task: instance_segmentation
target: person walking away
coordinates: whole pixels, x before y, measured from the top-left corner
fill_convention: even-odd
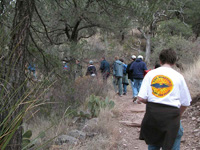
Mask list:
[[[125,64],[123,59],[119,59],[123,64],[123,75],[122,79],[123,89],[123,95],[126,95],[127,91],[127,86],[129,85],[128,78],[128,74],[126,73],[127,65],[128,64]]]
[[[132,71],[133,75],[133,79],[134,83],[133,88],[133,101],[134,103],[137,99],[137,96],[139,92],[144,76],[144,71],[148,69],[147,68],[145,62],[143,62],[143,56],[141,55],[139,55],[137,59],[136,58],[135,62],[132,63],[129,70]]]
[[[122,84],[123,70],[123,63],[120,61],[118,56],[115,56],[115,61],[113,65],[113,76],[115,83],[118,87],[119,96],[122,96]]]
[[[90,76],[89,75],[93,77],[97,76],[97,73],[96,68],[93,64],[93,62],[91,59],[89,62],[89,65],[87,69],[86,76]]]
[[[132,90],[133,96],[134,99],[134,93],[133,88],[134,90],[133,86],[134,84],[133,73],[134,72],[130,71],[130,67],[132,63],[136,60],[136,56],[134,55],[132,55],[131,58],[131,63],[128,64],[127,67],[126,71],[128,75],[128,80],[129,78],[131,86]]]
[[[75,75],[75,79],[79,77],[82,77],[83,76],[82,69],[82,65],[81,65],[79,60],[76,60],[76,68]]]
[[[100,68],[102,75],[104,83],[105,82],[107,82],[107,80],[110,74],[110,65],[105,59],[105,57],[102,57],[101,60]]]
[[[159,56],[161,67],[160,67],[149,72],[145,77],[142,83],[140,91],[138,95],[138,101],[142,102],[146,104],[146,112],[141,125],[140,140],[144,140],[148,145],[148,150],[160,150],[161,147],[164,150],[175,150],[180,149],[180,139],[182,135],[179,138],[179,131],[181,131],[180,124],[180,119],[183,113],[190,104],[191,102],[191,97],[187,86],[183,76],[172,68],[176,61],[177,57],[175,51],[171,49],[165,49],[161,51]]]

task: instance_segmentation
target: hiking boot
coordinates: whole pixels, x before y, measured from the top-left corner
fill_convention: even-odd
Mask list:
[[[137,97],[134,97],[133,100],[134,103],[137,99]]]

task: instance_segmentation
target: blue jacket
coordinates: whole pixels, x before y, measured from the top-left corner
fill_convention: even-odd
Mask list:
[[[110,67],[109,63],[105,60],[104,60],[100,62],[102,63],[101,64],[100,69],[102,73],[109,72],[110,74]]]
[[[113,75],[117,77],[123,77],[123,64],[120,60],[116,60],[113,65]]]
[[[133,79],[143,79],[144,77],[144,71],[148,69],[147,68],[145,62],[142,61],[142,59],[136,59],[136,61],[132,63],[129,70],[133,73]]]

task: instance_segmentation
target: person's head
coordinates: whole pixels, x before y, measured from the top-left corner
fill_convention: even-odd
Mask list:
[[[134,55],[132,55],[131,58],[134,62],[136,58],[136,56]]]
[[[93,61],[91,59],[89,62],[90,65],[93,65]]]
[[[102,61],[106,59],[105,58],[103,55],[101,58]]]
[[[115,56],[115,60],[119,60],[119,57],[117,56]]]
[[[78,60],[76,60],[76,64],[79,64],[81,62]]]
[[[143,60],[143,56],[142,55],[138,55],[139,56],[136,58],[141,59]]]
[[[161,66],[159,62],[156,61],[154,69],[155,67],[155,69]]]
[[[176,52],[172,49],[163,49],[160,53],[159,58],[160,62],[162,65],[165,64],[174,65],[177,59],[177,57]]]
[[[124,62],[124,60],[122,58],[118,59],[122,62]]]

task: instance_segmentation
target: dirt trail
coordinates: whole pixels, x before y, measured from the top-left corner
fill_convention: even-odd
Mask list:
[[[118,125],[119,127],[120,137],[120,141],[119,141],[117,150],[136,150],[134,149],[143,150],[147,150],[147,146],[145,142],[138,139],[139,137],[140,127],[135,127],[124,125],[123,121],[124,122],[140,124],[144,115],[145,111],[145,104],[134,104],[132,101],[132,95],[130,91],[129,91],[127,95],[120,97],[117,95],[114,97],[117,109],[118,110],[120,115],[117,118]],[[184,128],[184,133],[181,142],[180,149],[183,150],[200,150],[200,120],[199,116],[200,112],[199,105],[195,106],[190,106],[187,110],[183,115],[181,119],[183,128]]]
[[[118,149],[122,150],[132,150],[136,149],[141,150],[147,150],[147,146],[144,141],[139,140],[139,135],[140,127],[133,127],[128,125],[124,125],[127,123],[126,122],[131,124],[134,123],[136,124],[134,125],[140,124],[144,115],[145,109],[145,104],[136,104],[132,102],[132,96],[130,92],[126,95],[122,95],[124,96],[120,97],[117,95],[115,96],[115,100],[116,106],[119,111],[120,114],[118,118],[120,136],[120,140],[119,144]]]

